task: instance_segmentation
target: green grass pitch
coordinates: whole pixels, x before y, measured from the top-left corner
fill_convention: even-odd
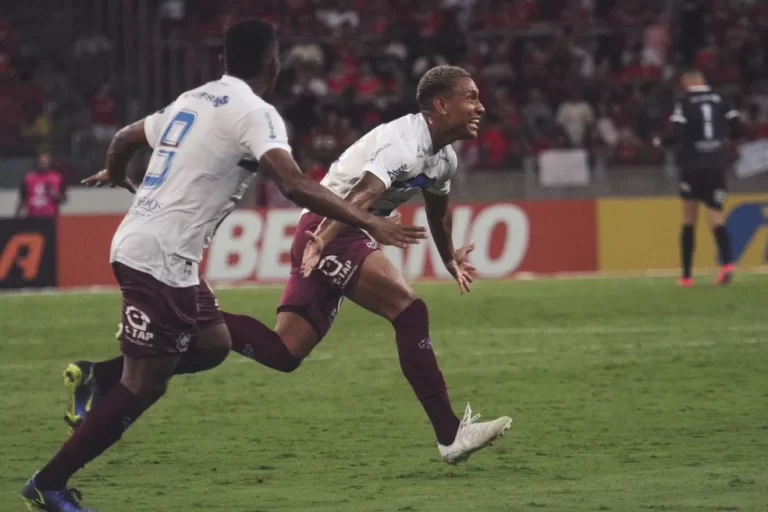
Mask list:
[[[451,284],[427,284],[416,287],[430,307],[432,336],[457,414],[468,401],[483,416],[511,415],[516,423],[502,440],[456,468],[440,462],[427,419],[399,370],[392,330],[388,323],[346,303],[330,335],[294,375],[278,374],[236,354],[210,373],[173,379],[169,394],[133,426],[116,447],[75,476],[71,484],[84,492],[84,504],[106,512],[208,511],[261,512],[644,511],[768,511],[768,276],[741,275],[731,288],[716,288],[700,279],[696,289],[677,289],[669,279],[615,279],[482,282],[463,298]],[[0,428],[2,444],[0,487],[4,511],[24,510],[19,492],[24,482],[66,438],[61,371],[70,360],[106,358],[118,352],[114,336],[120,298],[115,294],[0,296]],[[221,307],[272,322],[279,289],[220,290]]]

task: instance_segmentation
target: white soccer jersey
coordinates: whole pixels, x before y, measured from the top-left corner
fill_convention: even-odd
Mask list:
[[[349,147],[331,167],[328,173],[321,183],[339,196],[345,197],[353,186],[360,180],[365,172],[371,172],[386,185],[387,191],[370,207],[373,213],[386,216],[399,206],[424,190],[437,195],[449,194],[451,179],[457,168],[457,155],[450,145],[441,148],[437,153],[433,154],[432,142],[426,120],[422,114],[410,114],[390,122],[378,126]]]
[[[259,160],[268,150],[278,148],[290,151],[285,125],[275,108],[256,95],[246,83],[237,78],[225,75],[220,80],[211,82],[181,95],[168,107],[145,118],[145,130],[147,139],[154,150],[145,176],[131,208],[113,236],[110,260],[149,274],[171,287],[184,287],[198,284],[198,266],[204,250],[219,223],[232,211],[253,177],[253,173],[240,165]]]

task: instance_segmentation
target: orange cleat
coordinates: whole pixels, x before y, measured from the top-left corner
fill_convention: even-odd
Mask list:
[[[722,266],[716,278],[715,283],[716,284],[724,286],[729,285],[733,278],[733,264],[728,264],[723,266]]]
[[[693,287],[694,286],[694,282],[692,277],[680,277],[678,281],[678,285],[682,287],[689,288]]]

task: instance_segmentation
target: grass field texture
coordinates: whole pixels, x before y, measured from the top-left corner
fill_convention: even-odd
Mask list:
[[[432,336],[457,414],[469,403],[486,418],[510,414],[516,422],[503,440],[455,468],[441,462],[426,418],[400,371],[391,326],[351,304],[344,306],[330,335],[295,374],[280,375],[236,354],[210,373],[175,378],[168,395],[134,425],[115,448],[77,474],[71,484],[84,492],[84,505],[106,512],[209,511],[255,512],[636,511],[768,511],[768,276],[740,276],[731,288],[716,288],[702,282],[695,289],[677,289],[669,279],[616,279],[478,283],[471,294],[462,298],[452,284],[429,284],[417,288],[430,307]],[[113,336],[118,317],[118,294],[83,295],[0,296],[0,429],[1,435],[0,493],[3,511],[24,510],[19,492],[25,480],[49,458],[68,434],[62,419],[66,398],[60,373],[70,360],[106,358],[118,352]],[[220,290],[221,307],[272,323],[280,289]]]

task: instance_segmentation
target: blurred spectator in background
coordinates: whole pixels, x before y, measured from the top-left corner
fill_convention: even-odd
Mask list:
[[[546,102],[543,94],[540,89],[534,88],[529,91],[528,98],[528,103],[524,106],[522,111],[526,127],[532,139],[536,139],[542,135],[541,128],[546,130],[553,120],[553,111],[551,106]]]
[[[663,68],[666,63],[667,55],[670,43],[670,37],[668,24],[669,22],[666,14],[662,14],[657,18],[656,22],[646,27],[644,35],[644,45],[642,53],[642,64],[645,66],[650,66],[658,68]]]
[[[556,120],[567,136],[572,147],[583,147],[585,142],[586,136],[595,120],[594,112],[592,107],[586,100],[582,90],[575,88],[571,93],[570,97],[561,104],[556,115]]]
[[[18,202],[16,210],[16,217],[25,216],[29,218],[38,217],[54,217],[58,215],[60,205],[66,201],[66,193],[63,175],[53,166],[50,154],[43,153],[39,155],[37,168],[28,172],[25,176],[20,188]]]
[[[38,152],[42,153],[50,151],[50,144],[53,133],[53,115],[54,105],[51,103],[46,103],[43,107],[30,102],[27,109],[27,114],[21,128],[22,141],[25,146],[36,148]]]
[[[117,131],[117,125],[116,102],[112,95],[111,84],[105,82],[98,90],[96,94],[89,102],[93,125],[93,136],[96,141],[101,144],[108,144]]]
[[[328,165],[356,138],[374,125],[415,111],[415,85],[425,70],[440,64],[458,64],[472,73],[497,119],[482,123],[479,141],[458,145],[464,166],[519,170],[520,156],[551,147],[589,147],[593,136],[601,151],[626,156],[620,162],[634,165],[653,152],[648,135],[660,131],[673,103],[679,68],[696,64],[723,94],[743,96],[743,110],[756,104],[760,123],[768,120],[768,2],[725,0],[431,0],[415,3],[402,0],[238,0],[223,3],[200,0],[135,0],[133,9],[93,0],[54,3],[51,26],[24,15],[24,2],[10,2],[0,21],[0,150],[7,155],[32,157],[42,149],[69,156],[85,175],[103,161],[105,147],[119,124],[132,121],[171,102],[179,92],[215,78],[219,74],[218,47],[224,25],[243,16],[265,17],[279,27],[284,71],[270,101],[284,113],[297,146],[306,144],[312,160]],[[576,88],[586,94],[570,94]]]

